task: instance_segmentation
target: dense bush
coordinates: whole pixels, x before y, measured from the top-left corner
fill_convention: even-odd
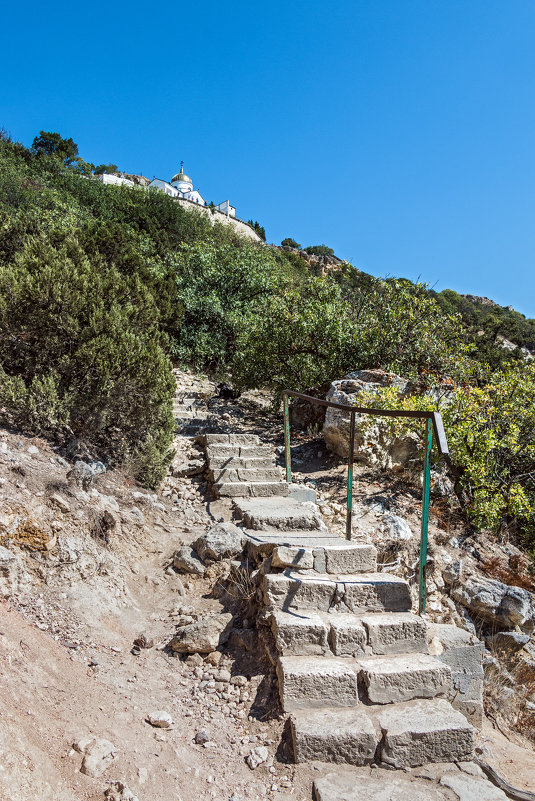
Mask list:
[[[431,381],[434,375],[445,373],[455,374],[460,363],[459,352],[463,347],[459,340],[458,318],[443,315],[423,285],[409,287],[401,283],[373,279],[350,291],[329,277],[308,277],[298,284],[280,286],[276,293],[268,295],[250,307],[241,327],[233,366],[237,383],[242,388],[269,384],[279,391],[285,388],[303,390],[350,371],[367,367],[380,367]]]
[[[286,238],[281,241],[281,246],[286,247],[290,247],[298,249],[301,249],[301,245],[298,243],[292,238]]]
[[[74,238],[68,238],[57,248],[38,239],[31,239],[10,265],[0,266],[0,402],[2,416],[25,431],[51,436],[80,437],[120,462],[133,461],[138,478],[153,486],[161,478],[173,429],[170,399],[173,389],[173,378],[167,351],[166,336],[158,329],[158,311],[153,297],[136,276],[126,277],[113,268],[103,269],[99,261],[90,261]]]
[[[528,546],[535,550],[535,364],[523,363],[505,367],[488,375],[486,384],[476,387],[465,384],[454,387],[451,392],[442,395],[439,401],[427,394],[417,393],[400,398],[393,388],[381,389],[377,393],[359,397],[359,403],[380,408],[433,410],[439,407],[442,413],[451,456],[450,470],[463,511],[476,527],[490,529],[497,532],[504,526],[510,532],[517,532]],[[385,418],[387,425],[392,433],[398,435],[408,428],[419,425],[396,418]]]
[[[308,246],[304,249],[307,254],[314,255],[321,255],[333,257],[334,255],[334,250],[324,244],[318,245]]]

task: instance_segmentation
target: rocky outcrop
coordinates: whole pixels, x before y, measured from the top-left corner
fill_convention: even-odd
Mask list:
[[[457,602],[470,611],[473,616],[491,624],[496,628],[511,629],[518,627],[525,633],[532,633],[535,628],[535,606],[533,594],[525,589],[505,584],[499,581],[475,575],[451,587],[451,597]],[[447,572],[443,577],[447,579]]]
[[[418,457],[419,437],[415,434],[409,433],[401,437],[392,437],[388,432],[386,423],[380,417],[366,418],[362,415],[356,415],[357,426],[354,455],[356,459],[369,465],[384,468],[406,467]],[[333,382],[327,396],[327,400],[350,406],[359,405],[359,394],[377,391],[384,387],[393,387],[402,395],[410,391],[410,382],[397,375],[380,370],[362,370],[347,374],[344,378]],[[323,435],[329,449],[346,459],[349,451],[350,413],[328,407],[323,428]],[[366,432],[358,430],[359,426],[366,419]]]

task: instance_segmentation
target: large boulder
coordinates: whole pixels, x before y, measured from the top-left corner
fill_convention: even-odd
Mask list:
[[[217,524],[206,533],[202,535],[194,542],[193,547],[199,556],[203,561],[207,559],[218,560],[229,558],[233,558],[241,554],[245,541],[245,537],[242,530],[230,522],[226,522]]]
[[[400,437],[392,437],[388,432],[388,428],[385,418],[356,415],[357,430],[360,423],[366,422],[366,433],[356,430],[354,457],[359,461],[382,468],[408,467],[418,456],[418,450],[421,440],[415,433],[410,432]],[[337,403],[352,406],[359,406],[359,396],[363,393],[374,392],[383,387],[394,387],[401,396],[410,392],[410,382],[402,377],[380,370],[362,370],[347,374],[344,378],[333,382],[327,396],[327,400]],[[327,408],[323,430],[323,435],[328,448],[346,459],[349,452],[350,420],[350,413],[339,409]]]
[[[175,652],[191,654],[198,653],[210,653],[226,642],[230,634],[233,619],[233,615],[229,613],[222,613],[205,618],[196,622],[179,628],[168,646]]]
[[[181,546],[175,553],[173,559],[173,567],[181,573],[191,574],[203,577],[205,573],[205,568],[199,558],[195,549],[188,546]]]
[[[473,617],[481,619],[499,629],[514,629],[518,626],[524,633],[532,633],[535,628],[535,603],[533,594],[525,589],[505,584],[499,581],[474,575],[461,583],[452,585],[450,593],[453,599],[469,610]]]

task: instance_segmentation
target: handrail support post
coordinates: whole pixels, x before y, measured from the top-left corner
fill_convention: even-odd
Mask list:
[[[427,557],[428,535],[429,508],[430,488],[430,457],[433,445],[433,421],[430,416],[426,421],[424,444],[424,463],[423,486],[420,553],[419,568],[419,615],[424,614],[426,610],[427,590]]]
[[[285,450],[285,461],[286,483],[292,483],[291,462],[290,428],[290,427],[288,394],[284,393],[283,396],[284,420]]]
[[[348,466],[347,504],[346,515],[346,539],[351,541],[352,535],[353,498],[353,473],[354,457],[355,435],[355,411],[350,411],[350,432],[349,443]]]

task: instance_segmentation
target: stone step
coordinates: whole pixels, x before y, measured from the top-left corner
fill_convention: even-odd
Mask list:
[[[427,653],[428,649],[427,638],[427,624],[422,617],[409,613],[397,613],[389,614],[362,615],[361,622],[367,632],[367,639],[371,652],[376,655],[416,653]]]
[[[282,478],[282,471],[276,467],[271,468],[253,469],[242,468],[232,469],[211,469],[211,475],[213,483],[225,483],[250,481],[255,482],[276,481],[280,482]]]
[[[239,457],[246,459],[257,458],[265,458],[270,454],[264,447],[257,445],[245,445],[227,443],[206,445],[206,450],[207,456],[211,461],[214,457],[218,459],[228,457],[234,458]]]
[[[248,447],[262,445],[258,435],[250,434],[218,433],[213,434],[206,434],[205,439],[205,445],[211,448],[214,446],[222,446],[235,445],[241,447]]]
[[[329,654],[330,650],[328,641],[329,627],[321,616],[311,611],[306,613],[286,612],[276,608],[271,614],[269,619],[277,650],[279,654],[300,656]]]
[[[451,671],[449,667],[433,657],[426,654],[406,654],[402,655],[374,656],[357,659],[360,667],[359,676],[364,684],[369,702],[376,704],[389,704],[412,700],[418,698],[433,698],[440,695],[444,696],[450,693],[452,686]]]
[[[351,657],[364,656],[368,651],[368,643],[367,632],[362,623],[360,617],[350,613],[333,613],[324,616],[329,624],[329,642],[331,650],[336,656],[343,657]]]
[[[272,556],[273,567],[293,567],[301,569],[310,569],[320,573],[343,574],[352,574],[360,572],[375,572],[377,568],[377,552],[375,547],[370,544],[346,541],[338,537],[331,536],[328,532],[300,531],[286,533],[276,530],[269,531],[246,531],[249,553],[252,558],[259,560]]]
[[[271,458],[267,457],[262,458],[258,457],[249,459],[243,458],[239,457],[214,457],[210,458],[210,468],[215,471],[225,469],[271,469],[275,467],[275,460]]]
[[[334,770],[314,780],[314,801],[377,801],[450,801],[454,798],[459,801],[460,795],[453,796],[446,786],[440,787],[428,778],[416,778],[401,771],[394,772],[377,766],[370,775],[355,775],[355,768],[338,767]],[[452,764],[448,769],[456,771],[456,776],[464,776],[466,783],[476,783],[478,792],[461,796],[463,800],[476,799],[482,801],[508,801],[506,796],[485,795],[485,789],[488,793],[488,782],[464,773]]]
[[[271,498],[256,501],[248,500],[242,500],[234,502],[234,509],[236,513],[244,522],[246,527],[256,531],[278,529],[282,531],[303,530],[315,530],[327,531],[318,508],[314,504],[302,503],[293,498]]]
[[[281,703],[284,711],[289,712],[299,709],[321,707],[351,707],[359,703],[356,665],[347,660],[314,656],[290,656],[280,658],[277,665],[277,671]]]
[[[427,653],[426,635],[426,624],[421,617],[408,613],[377,614],[363,617],[348,613],[317,613],[311,610],[286,612],[281,609],[273,609],[269,619],[277,650],[283,656],[292,655],[296,656],[330,654],[340,657],[359,657],[373,655]]]
[[[373,612],[409,612],[412,604],[408,584],[404,579],[385,573],[368,573],[335,576],[328,574],[316,574],[287,569],[283,573],[263,575],[261,582],[261,588],[265,605],[270,608],[278,608],[286,611],[294,609],[312,609],[325,612],[332,608],[336,611],[349,611],[362,614]]]
[[[278,496],[282,498],[287,492],[287,483],[282,481],[264,482],[224,482],[215,484],[216,491],[220,497],[225,497],[244,498],[248,497],[257,498],[264,498],[272,496]]]
[[[451,672],[448,666],[426,654],[409,654],[384,657],[362,657],[358,659],[343,659],[331,656],[284,656],[279,659],[277,670],[279,682],[279,691],[284,711],[321,706],[351,706],[358,703],[357,679],[363,684],[368,701],[373,704],[393,704],[420,698],[432,698],[450,693],[451,687]]]
[[[313,710],[300,710],[293,713],[290,720],[294,758],[296,763],[315,761],[338,763],[347,763],[357,766],[368,764],[374,761],[379,739],[375,726],[362,707],[349,709],[331,708],[320,708]]]
[[[375,760],[396,768],[415,767],[432,762],[457,762],[472,759],[474,745],[474,730],[462,714],[453,709],[449,703],[442,699],[412,701],[379,708],[361,706],[349,709],[329,707],[297,710],[292,713],[290,721],[295,762],[302,762],[315,760],[356,765],[367,764]]]
[[[454,710],[450,703],[443,699],[417,700],[384,707],[377,711],[373,711],[372,715],[383,734],[380,750],[381,761],[396,768],[415,767],[431,762],[461,762],[473,758],[475,730],[460,711]]]

